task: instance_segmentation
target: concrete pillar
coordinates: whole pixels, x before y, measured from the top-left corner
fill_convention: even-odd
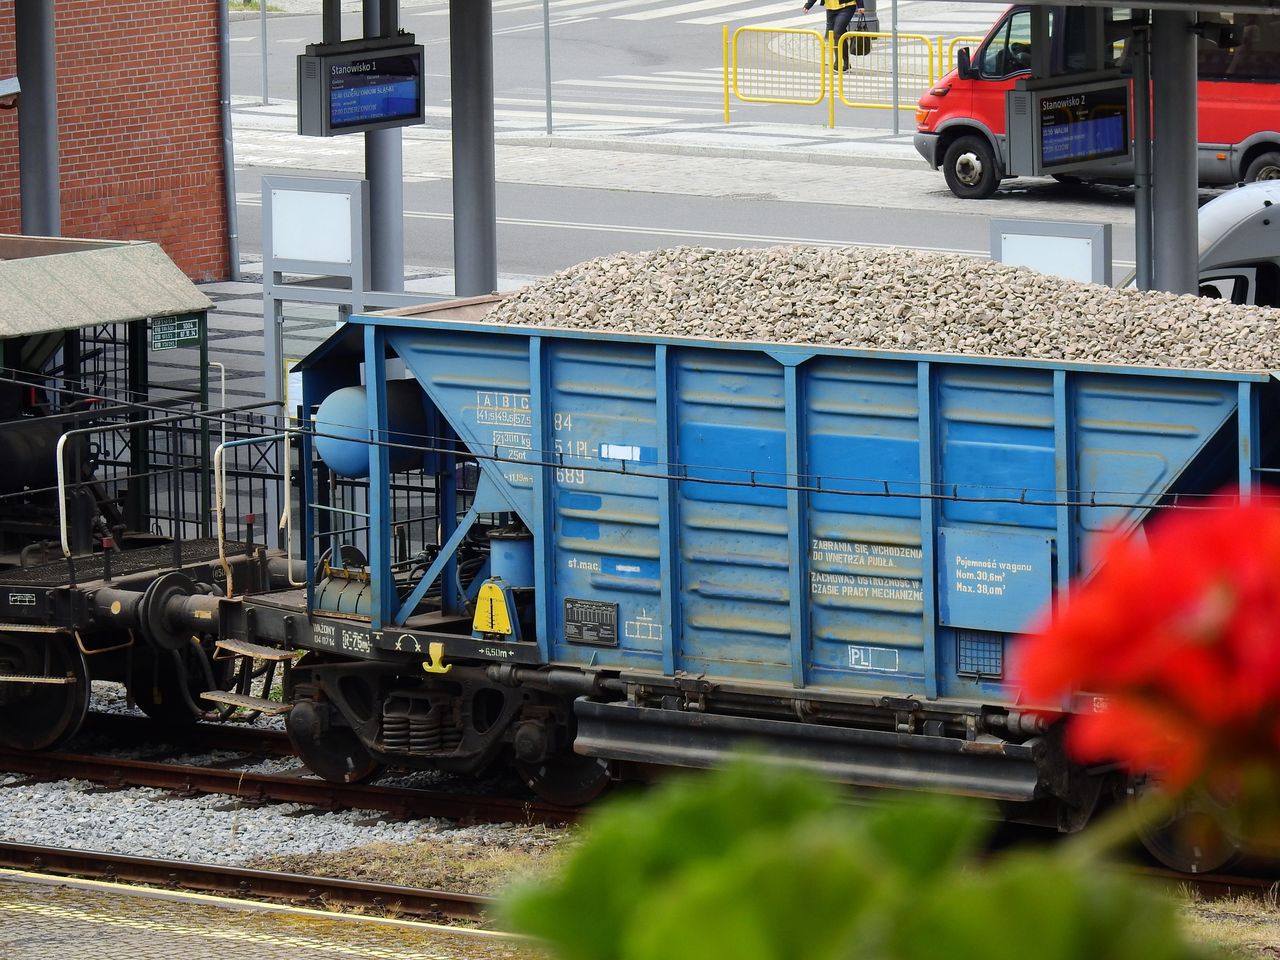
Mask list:
[[[365,175],[369,182],[371,247],[370,284],[374,290],[404,292],[404,226],[402,131],[399,127],[365,132]],[[364,0],[364,32],[366,37],[394,36],[399,25],[396,0]]]
[[[449,0],[452,116],[453,208],[455,295],[464,296],[492,293],[497,287],[496,170],[494,146],[493,68],[492,45],[492,10],[490,0]]]
[[[17,72],[22,92],[18,109],[20,176],[20,197],[22,232],[28,235],[61,236],[61,227],[55,29],[55,4],[50,0],[15,0],[15,40],[17,56]]]
[[[1197,79],[1195,13],[1183,10],[1156,10],[1152,11],[1151,68],[1153,91],[1153,182],[1154,288],[1174,293],[1194,293],[1198,290],[1197,177]]]

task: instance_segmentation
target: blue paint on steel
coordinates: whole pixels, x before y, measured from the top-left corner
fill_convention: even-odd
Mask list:
[[[1232,420],[1238,405],[1238,384],[1247,380],[1226,376],[1220,381],[1176,376],[1138,377],[1096,372],[1070,376],[1070,392],[1074,419],[1075,469],[1083,500],[1088,500],[1090,491],[1130,491],[1141,506],[1133,508],[1081,506],[1077,513],[1077,535],[1084,542],[1077,573],[1088,574],[1096,561],[1089,545],[1098,535],[1114,529],[1131,529],[1166,492],[1177,488],[1182,473],[1226,423]],[[1193,492],[1206,493],[1198,480]]]
[[[535,577],[534,546],[532,535],[519,536],[493,535],[490,539],[490,562],[491,576],[500,578],[509,586],[517,589],[534,587],[537,581]]]
[[[369,467],[367,444],[369,433],[367,417],[368,401],[365,387],[348,386],[330,393],[320,404],[315,416],[316,450],[320,457],[336,475],[351,478],[367,478]],[[424,463],[423,446],[430,442],[422,391],[413,380],[396,380],[385,384],[387,403],[385,438],[391,446],[388,451],[389,468],[393,473],[423,468]]]
[[[1101,527],[1138,525],[1161,498],[1243,476],[1245,444],[1256,457],[1256,376],[829,348],[767,346],[655,337],[508,328],[415,317],[360,317],[354,326],[380,330],[417,380],[430,407],[478,460],[488,494],[480,512],[517,514],[533,532],[537,638],[548,661],[828,688],[875,695],[1015,700],[1018,693],[990,671],[959,671],[960,628],[970,649],[1005,649],[1005,635],[1072,574],[1091,570],[1090,533]],[[999,599],[976,607],[958,590],[959,556],[1032,564],[1036,581],[1017,585],[1018,599]],[[617,646],[589,646],[566,641],[566,615],[616,617]],[[349,336],[328,342],[303,373],[336,389]],[[1252,404],[1235,418],[1245,394]]]
[[[553,527],[551,472],[544,467],[538,467],[533,474],[533,511],[538,520],[537,525],[532,527],[535,537],[534,564],[535,584],[549,584],[555,577],[555,570],[552,537],[547,534]],[[546,461],[549,448],[548,406],[544,392],[546,378],[544,374],[543,341],[540,336],[530,336],[528,344],[528,368],[536,373],[530,381],[531,414],[530,419],[531,447],[538,461]],[[551,590],[536,589],[534,595],[536,629],[540,655],[550,661],[558,623],[553,615]],[[599,506],[594,503],[577,504],[578,509],[595,510]]]
[[[1053,588],[1052,537],[943,528],[938,531],[939,564],[938,597],[939,622],[948,626],[1008,633],[1025,631],[1050,602]]]
[[[459,523],[457,514],[459,469],[451,463],[445,463],[446,468],[438,474],[438,535],[444,542],[454,539]],[[444,565],[440,572],[442,612],[454,615],[464,613],[466,600],[460,595],[458,576],[458,558],[455,550],[443,551]],[[478,477],[476,496],[478,500],[480,481]]]
[[[937,402],[934,368],[929,362],[919,362],[917,366],[917,408],[919,439],[919,471],[920,491],[928,497],[920,503],[920,542],[922,619],[921,623],[922,671],[926,697],[936,700],[942,687],[938,677],[943,669],[937,649],[938,591],[934,573],[936,569],[936,545],[939,510],[934,496],[937,492],[938,455],[944,451],[935,435],[935,416],[940,419],[943,414],[935,409]]]
[[[799,488],[805,469],[800,440],[803,431],[804,403],[796,366],[784,365],[784,385],[787,428],[786,445],[786,472],[792,488],[787,491],[789,591],[791,681],[794,687],[801,688],[806,685],[806,660],[810,650],[811,622],[809,612],[809,580],[806,556],[810,552],[808,528],[808,498]]]
[[[1251,497],[1256,490],[1258,477],[1256,471],[1260,463],[1260,430],[1258,404],[1258,389],[1256,385],[1241,382],[1238,386],[1238,431],[1239,439],[1238,450],[1238,487],[1242,497]]]
[[[528,337],[518,339],[460,332],[451,324],[442,330],[420,322],[405,330],[388,321],[385,326],[388,344],[403,361],[465,447],[486,457],[480,461],[481,470],[491,474],[508,505],[532,530],[541,526],[533,516],[534,452],[540,457],[544,451],[534,449],[530,395],[530,345]]]
[[[397,609],[397,599],[391,563],[393,530],[381,518],[392,518],[390,486],[390,459],[388,446],[381,442],[371,442],[368,447],[369,571],[374,589],[371,616],[371,629],[379,630],[390,621]],[[371,325],[365,329],[364,348],[367,410],[371,441],[382,441],[388,438],[386,352],[384,330]]]
[[[1077,480],[1075,473],[1075,425],[1074,408],[1070,394],[1071,386],[1066,371],[1058,370],[1053,373],[1053,394],[1055,455],[1055,489],[1072,493],[1056,508],[1056,584],[1060,602],[1065,602],[1069,596],[1071,580],[1075,575],[1077,547],[1076,542],[1075,508],[1069,501],[1078,499]]]
[[[679,606],[680,579],[678,533],[679,523],[676,510],[678,485],[674,477],[680,470],[675,450],[676,427],[673,421],[674,409],[670,387],[670,367],[669,348],[663,343],[655,346],[655,428],[657,439],[655,464],[669,464],[668,478],[656,481],[657,514],[659,523],[657,542],[659,554],[659,580],[663,587],[659,603],[660,614],[662,671],[668,675],[674,674],[681,621]]]
[[[918,690],[924,676],[921,530],[919,401],[916,364],[816,357],[797,370],[805,388],[799,448],[805,453],[806,485],[824,492],[808,492],[808,599],[811,642],[808,676],[810,682],[900,694]],[[874,496],[887,488],[905,499]],[[885,482],[868,479],[878,474]]]

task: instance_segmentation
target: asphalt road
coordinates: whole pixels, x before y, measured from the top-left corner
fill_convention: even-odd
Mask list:
[[[918,207],[895,208],[729,196],[702,196],[581,187],[499,183],[498,264],[501,273],[542,276],[595,256],[675,245],[703,245],[723,248],[801,243],[904,247],[984,254],[990,250],[990,207],[975,208],[973,214],[931,210],[926,194]],[[445,180],[405,183],[405,260],[408,265],[448,270],[452,267],[451,181]],[[260,176],[274,174],[297,175],[297,169],[253,169],[240,170],[237,183],[243,256],[260,253],[261,219]],[[1113,228],[1118,275],[1132,258],[1132,229],[1120,223]],[[1016,214],[1031,197],[1020,197],[1014,192],[1001,201],[1001,213]],[[1024,187],[1026,194],[1062,192],[1053,183]],[[1059,204],[1065,214],[1075,205],[1068,195]],[[1084,196],[1096,201],[1098,191],[1086,191]],[[922,180],[938,174],[921,169]]]

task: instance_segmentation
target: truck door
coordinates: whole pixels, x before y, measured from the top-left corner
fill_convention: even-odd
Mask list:
[[[1005,105],[1006,93],[1012,90],[1017,80],[1030,75],[1031,69],[1031,10],[1024,8],[1015,8],[995,28],[984,45],[979,49],[976,60],[976,71],[980,82],[973,84],[973,115],[1001,139],[1002,162],[1008,159],[1003,140],[1006,130]]]

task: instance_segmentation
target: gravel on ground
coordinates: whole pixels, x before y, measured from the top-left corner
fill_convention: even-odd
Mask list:
[[[498,831],[490,827],[472,827],[425,833],[412,843],[376,843],[339,852],[308,855],[273,855],[252,860],[248,864],[256,868],[498,896],[509,885],[552,872],[578,835],[576,829],[510,825]]]

